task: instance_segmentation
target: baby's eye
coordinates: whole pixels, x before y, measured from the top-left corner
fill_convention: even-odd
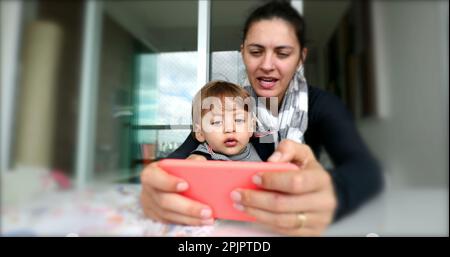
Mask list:
[[[211,121],[211,125],[216,126],[220,126],[222,123],[222,121],[218,120],[216,121]]]
[[[241,124],[245,122],[245,119],[240,118],[236,118],[235,121],[236,123]]]

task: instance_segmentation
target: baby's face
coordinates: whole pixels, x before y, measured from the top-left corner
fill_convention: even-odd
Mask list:
[[[207,142],[213,151],[227,155],[233,155],[241,153],[249,142],[249,140],[253,133],[252,119],[247,111],[243,109],[236,109],[232,110],[221,110],[217,111],[211,110],[202,117],[202,121],[201,132],[196,134],[198,140]]]

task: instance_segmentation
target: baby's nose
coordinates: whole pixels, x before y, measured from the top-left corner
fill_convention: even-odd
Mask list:
[[[227,120],[225,120],[224,127],[224,132],[226,133],[230,133],[235,131],[235,125],[233,121],[229,119]]]

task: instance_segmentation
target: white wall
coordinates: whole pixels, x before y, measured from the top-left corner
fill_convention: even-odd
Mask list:
[[[384,165],[389,179],[389,183],[396,188],[408,186],[448,186],[448,148],[449,90],[448,75],[448,1],[378,1],[373,3],[373,11],[375,58],[376,75],[381,118],[370,120],[363,120],[359,122],[360,130],[372,150]]]

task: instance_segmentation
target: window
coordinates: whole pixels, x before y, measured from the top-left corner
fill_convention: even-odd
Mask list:
[[[191,122],[191,100],[198,89],[197,82],[197,1],[104,1],[103,11],[99,89],[96,120],[97,124],[96,137],[94,175],[100,179],[110,178],[127,182],[127,178],[136,178],[142,169],[142,165],[167,155],[178,147],[185,139],[190,131],[189,126]]]

